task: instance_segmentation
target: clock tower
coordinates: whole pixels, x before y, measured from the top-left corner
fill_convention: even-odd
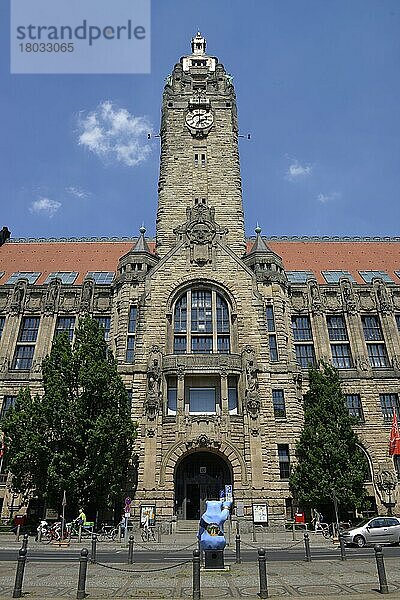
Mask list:
[[[199,32],[192,40],[192,54],[182,57],[167,79],[163,95],[161,129],[161,152],[156,240],[158,253],[162,258],[177,244],[177,230],[187,219],[188,210],[200,203],[213,211],[216,223],[227,228],[225,243],[240,256],[245,252],[244,221],[238,146],[238,134],[236,100],[232,79],[217,58],[206,55],[206,39]]]

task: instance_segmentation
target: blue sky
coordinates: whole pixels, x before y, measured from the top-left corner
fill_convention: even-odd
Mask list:
[[[189,52],[190,40],[198,28],[207,38],[209,54],[217,56],[234,77],[241,133],[252,133],[252,141],[240,140],[240,148],[247,233],[251,235],[258,220],[265,235],[399,235],[400,209],[400,102],[400,4],[398,0],[158,0],[152,1],[152,66],[150,75],[9,75],[9,12],[7,0],[0,3],[0,153],[1,226],[7,225],[15,237],[133,236],[144,221],[150,236],[155,233],[159,155],[159,139],[147,142],[145,131],[159,128],[161,96],[164,80],[180,57]],[[101,127],[101,156],[91,127],[95,115]],[[122,140],[110,133],[110,126],[116,119],[123,122]]]

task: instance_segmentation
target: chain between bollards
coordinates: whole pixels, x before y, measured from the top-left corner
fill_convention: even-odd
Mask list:
[[[22,547],[19,551],[18,558],[15,582],[13,593],[13,598],[22,598],[22,589],[24,573],[27,555],[27,549]]]
[[[134,546],[134,536],[132,535],[129,536],[128,551],[128,564],[133,564]]]
[[[344,539],[341,533],[339,532],[338,536],[339,538],[340,549],[341,559],[343,561],[347,560],[346,552],[346,548]]]
[[[388,594],[389,592],[386,575],[383,553],[381,545],[375,545],[374,548],[378,574],[380,589],[380,594]]]
[[[193,600],[200,600],[201,596],[200,587],[200,551],[197,549],[193,551]]]
[[[304,534],[305,555],[305,561],[307,562],[311,562],[311,555],[310,546],[309,535],[307,531]]]
[[[82,549],[80,554],[79,569],[78,583],[77,596],[76,595],[77,600],[83,600],[86,595],[85,589],[86,585],[86,581],[88,560],[88,551],[85,547],[84,549]]]
[[[237,533],[235,539],[235,546],[236,554],[235,563],[237,564],[241,564],[241,537],[239,533]]]
[[[97,547],[97,536],[96,534],[92,534],[91,547],[91,552],[90,561],[93,565],[96,561]]]
[[[260,587],[260,591],[258,595],[261,598],[268,598],[267,572],[266,571],[266,552],[264,548],[258,548],[258,559],[259,573]]]

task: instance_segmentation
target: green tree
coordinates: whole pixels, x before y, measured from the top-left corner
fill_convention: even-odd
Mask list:
[[[136,426],[131,420],[128,395],[117,369],[116,363],[104,339],[103,331],[95,320],[85,317],[80,321],[72,348],[66,333],[60,334],[55,340],[50,354],[42,364],[44,395],[32,397],[28,388],[22,389],[18,395],[15,408],[9,411],[2,425],[5,437],[9,470],[13,473],[12,487],[17,492],[31,491],[53,506],[59,505],[63,490],[67,490],[69,507],[81,503],[85,506],[94,505],[99,508],[111,506],[117,498],[121,498],[128,475],[133,443],[136,435]]]
[[[296,447],[297,464],[294,468],[290,477],[290,487],[299,505],[303,507],[318,508],[327,511],[325,515],[333,518],[334,514],[333,502],[336,496],[339,508],[350,510],[360,506],[365,496],[364,483],[368,466],[364,452],[360,448],[360,442],[352,427],[357,421],[348,414],[344,396],[341,390],[338,370],[326,363],[321,363],[320,367],[309,369],[309,388],[304,397],[304,427]]]

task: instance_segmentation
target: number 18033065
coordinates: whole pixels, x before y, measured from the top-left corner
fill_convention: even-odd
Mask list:
[[[21,52],[30,53],[47,53],[45,52],[54,53],[66,53],[74,51],[74,43],[57,43],[59,42],[51,43],[31,43],[20,43],[19,46]]]

